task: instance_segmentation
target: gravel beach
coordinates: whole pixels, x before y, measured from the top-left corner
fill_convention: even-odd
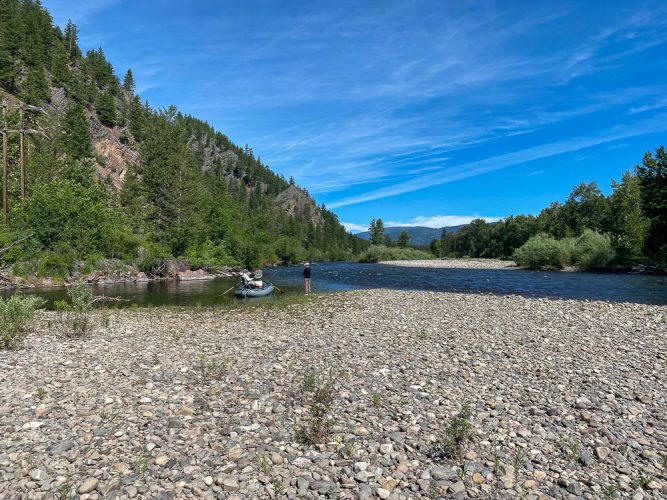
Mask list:
[[[667,307],[646,305],[457,294],[375,290],[313,296],[305,302],[282,307],[254,306],[230,310],[119,310],[84,339],[59,338],[55,313],[42,313],[21,350],[0,352],[0,498],[284,498],[667,498]],[[334,376],[324,420],[332,424],[328,437],[312,444],[300,442],[313,419],[315,395]]]
[[[508,261],[496,259],[434,259],[432,260],[412,260],[390,261],[385,261],[379,262],[382,264],[406,267],[433,268],[454,269],[519,269],[513,261]]]

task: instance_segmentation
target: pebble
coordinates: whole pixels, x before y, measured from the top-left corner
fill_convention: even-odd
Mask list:
[[[98,487],[99,481],[98,479],[94,478],[91,478],[87,479],[80,485],[78,489],[79,493],[83,494],[92,492],[93,491]]]

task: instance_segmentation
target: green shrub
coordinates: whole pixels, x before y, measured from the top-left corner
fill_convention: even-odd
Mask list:
[[[230,266],[241,265],[238,261],[231,256],[227,245],[223,242],[216,244],[209,240],[206,241],[196,246],[187,249],[185,256],[192,268],[196,268],[206,269],[207,271],[214,272],[225,266]]]
[[[70,301],[69,304],[63,301],[58,301],[54,304],[56,309],[60,314],[60,319],[63,330],[63,336],[70,338],[80,338],[86,336],[89,332],[92,326],[92,321],[93,295],[89,285],[83,281],[79,281],[69,287],[67,290]]]
[[[404,260],[421,260],[432,259],[434,258],[433,254],[412,248],[387,247],[383,245],[373,245],[363,252],[359,258],[359,262],[369,263],[373,263],[381,261]]]
[[[152,242],[145,242],[138,250],[138,258],[135,266],[141,271],[149,275],[154,274],[169,260],[173,259],[169,249],[164,245]]]
[[[603,267],[607,265],[614,257],[614,253],[610,239],[607,235],[603,235],[589,229],[587,229],[577,238],[574,246],[573,259],[574,263],[583,269],[589,269]]]
[[[573,245],[573,241],[567,238],[559,241],[547,235],[539,234],[529,239],[524,245],[517,249],[513,257],[517,265],[527,267],[533,269],[538,269],[546,267],[561,268],[571,263],[572,259]]]
[[[36,310],[43,306],[45,301],[38,297],[30,295],[25,296],[19,295],[14,295],[8,299],[4,299],[0,298],[0,349],[11,349],[19,347],[28,334],[26,327],[28,322],[33,316]]]

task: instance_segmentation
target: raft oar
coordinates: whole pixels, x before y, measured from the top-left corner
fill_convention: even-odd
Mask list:
[[[232,290],[233,290],[237,287],[235,286],[233,286],[222,294],[220,295],[223,296]]]
[[[274,284],[273,287],[277,289],[280,293],[286,293]]]

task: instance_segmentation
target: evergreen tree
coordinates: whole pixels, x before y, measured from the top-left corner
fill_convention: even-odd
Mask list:
[[[109,127],[113,127],[116,123],[117,119],[114,98],[109,93],[105,92],[99,95],[97,105],[97,113],[101,123]]]
[[[21,43],[21,34],[19,28],[19,5],[18,0],[3,0],[0,4],[0,85],[11,92],[17,91],[17,81],[20,63],[19,54]]]
[[[63,141],[64,149],[70,159],[75,160],[92,156],[92,144],[89,124],[82,106],[78,104],[71,104],[65,115],[63,130],[64,139]]]
[[[129,129],[135,139],[140,142],[145,138],[147,115],[147,109],[142,105],[139,97],[135,95],[130,103],[129,116]]]
[[[142,200],[142,213],[133,215],[147,221],[146,229],[152,232],[171,249],[173,255],[181,255],[189,245],[201,240],[204,235],[202,231],[205,194],[200,169],[187,145],[184,135],[184,131],[175,125],[175,109],[173,107],[153,118],[141,148],[141,163],[132,170],[131,175],[135,176],[135,188]]]
[[[398,246],[401,248],[407,248],[409,244],[410,237],[408,232],[404,229],[399,235],[398,242]]]
[[[71,82],[71,76],[68,64],[68,56],[64,46],[59,41],[54,44],[53,53],[51,63],[51,72],[53,83],[56,86],[69,89]]]
[[[386,243],[384,232],[384,224],[381,218],[377,219],[372,219],[369,229],[371,233],[371,241],[373,245],[382,245]]]
[[[135,89],[135,82],[132,71],[131,69],[128,69],[125,75],[123,83],[123,87],[125,91],[132,95],[134,95]]]
[[[39,66],[29,70],[27,76],[21,95],[24,101],[32,105],[40,105],[49,98],[50,94],[43,66]]]
[[[77,27],[73,24],[71,20],[68,20],[65,30],[64,35],[65,48],[66,48],[68,57],[71,62],[74,62],[78,60],[82,57],[81,51],[78,45],[78,35],[79,31]]]

